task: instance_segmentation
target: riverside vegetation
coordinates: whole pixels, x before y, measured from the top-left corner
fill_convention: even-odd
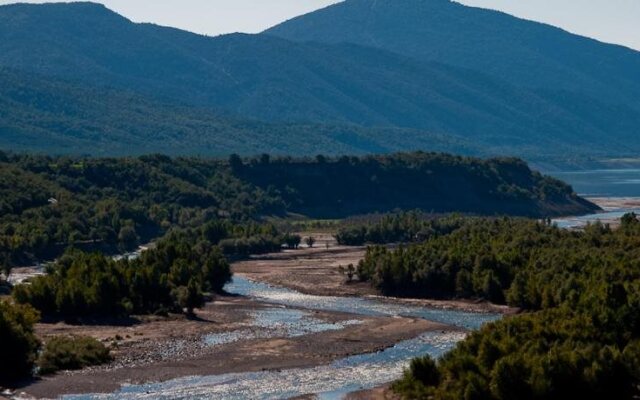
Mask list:
[[[634,214],[625,215],[619,229],[614,230],[600,224],[590,225],[582,232],[567,231],[537,221],[508,218],[452,218],[441,221],[425,221],[410,214],[385,219],[364,230],[374,233],[373,238],[387,237],[396,242],[394,222],[429,230],[425,241],[391,250],[380,246],[370,247],[358,268],[358,277],[371,283],[385,295],[433,298],[481,298],[521,308],[525,313],[486,325],[436,362],[428,358],[416,359],[393,389],[408,399],[493,399],[632,398],[640,394],[640,263],[640,222]],[[362,227],[352,227],[351,231],[362,232]]]
[[[387,212],[397,208],[441,212],[459,211],[480,214],[511,214],[537,217],[590,212],[598,208],[575,195],[570,186],[531,170],[519,159],[493,159],[485,160],[432,153],[408,153],[380,156],[301,159],[261,157],[244,160],[237,156],[224,160],[185,158],[174,159],[159,155],[135,158],[105,159],[0,154],[0,262],[5,268],[60,256],[68,246],[117,252],[134,248],[140,243],[165,234],[172,228],[199,228],[211,220],[226,220],[220,239],[244,239],[245,243],[224,242],[223,247],[232,252],[246,252],[252,236],[270,242],[275,234],[271,228],[234,227],[230,225],[259,222],[268,216],[286,217],[290,213],[300,213],[313,218],[344,217],[375,212]],[[259,246],[272,246],[267,243],[253,243]]]
[[[3,300],[0,330],[4,343],[13,343],[11,357],[3,358],[2,367],[13,372],[2,376],[11,381],[28,376],[38,362],[42,372],[77,367],[106,360],[103,349],[78,338],[74,344],[58,338],[45,345],[47,357],[39,363],[37,355],[41,347],[33,333],[33,325],[41,315],[46,321],[67,320],[81,322],[87,319],[185,311],[187,315],[217,294],[232,277],[227,257],[277,251],[284,245],[296,249],[303,238],[282,230],[268,218],[285,218],[291,213],[302,213],[311,217],[343,217],[358,213],[384,212],[403,207],[442,212],[458,210],[481,214],[509,213],[542,216],[592,211],[596,207],[579,197],[564,183],[531,171],[522,161],[515,159],[484,160],[431,153],[410,153],[384,156],[297,159],[262,156],[246,160],[234,155],[227,160],[187,158],[172,159],[161,155],[119,159],[102,159],[0,154],[0,259],[7,274],[13,266],[50,257],[58,260],[46,268],[48,274],[12,289],[12,303]],[[114,259],[105,254],[129,250],[146,240],[161,237],[137,259]]]

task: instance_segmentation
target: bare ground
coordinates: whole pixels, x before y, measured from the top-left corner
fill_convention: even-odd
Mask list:
[[[394,302],[445,309],[455,309],[474,312],[492,312],[504,314],[510,314],[517,313],[517,309],[493,304],[483,301],[461,300],[437,300],[392,298],[379,296],[369,283],[359,282],[347,283],[347,278],[339,272],[339,266],[356,265],[364,256],[367,247],[354,247],[340,246],[325,235],[321,236],[322,243],[329,243],[331,247],[304,248],[259,256],[255,256],[248,260],[233,263],[233,272],[253,280],[264,282],[277,286],[289,288],[307,294],[325,296],[348,296],[369,297]]]
[[[605,210],[608,209],[633,208],[640,208],[640,198],[634,197],[589,197],[588,200],[594,203]]]
[[[400,341],[409,339],[431,330],[451,330],[447,326],[418,319],[406,318],[359,318],[363,324],[349,326],[342,330],[319,333],[292,338],[277,338],[241,341],[236,343],[212,347],[204,347],[190,356],[161,361],[128,366],[118,365],[73,373],[61,374],[34,382],[19,390],[37,398],[54,398],[64,394],[112,392],[120,388],[122,384],[131,383],[159,382],[181,377],[296,368],[323,365],[351,355],[380,351]],[[331,321],[353,319],[353,315],[336,313],[319,313],[318,317]],[[161,344],[163,339],[156,338]]]
[[[55,398],[64,394],[79,393],[113,392],[126,383],[143,383],[164,381],[181,377],[284,369],[322,365],[353,355],[378,351],[431,330],[456,330],[451,327],[419,319],[405,318],[355,316],[351,314],[331,312],[314,312],[313,317],[332,323],[356,319],[363,322],[358,325],[350,325],[339,331],[332,331],[291,338],[281,337],[246,340],[212,347],[204,344],[203,337],[208,334],[261,328],[251,328],[252,312],[272,305],[246,298],[229,296],[221,298],[198,311],[196,319],[188,319],[183,316],[134,318],[123,321],[100,321],[85,325],[55,324],[38,324],[36,329],[38,336],[45,340],[50,336],[68,334],[92,336],[113,347],[114,362],[106,366],[64,373],[25,384],[19,391],[36,398]],[[345,277],[338,272],[339,265],[356,264],[364,256],[365,248],[343,247],[336,245],[327,234],[318,241],[323,245],[312,249],[306,248],[258,257],[234,263],[234,272],[252,279],[294,289],[307,294],[346,296],[376,296],[374,290],[366,283],[347,284]],[[510,313],[514,310],[489,304],[460,301],[439,301],[392,299],[394,301],[445,308]],[[352,394],[351,399],[395,400],[387,387]]]

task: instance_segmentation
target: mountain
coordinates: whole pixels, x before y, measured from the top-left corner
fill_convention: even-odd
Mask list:
[[[471,7],[447,0],[348,0],[324,9],[291,20],[267,30],[265,34],[297,41],[310,41],[326,43],[351,43],[383,49],[424,61],[435,61],[479,71],[520,86],[558,92],[565,91],[586,94],[597,99],[605,99],[620,104],[629,103],[639,110],[640,106],[640,52],[572,34],[556,27],[521,19],[496,11]]]
[[[262,153],[311,155],[323,154],[360,154],[376,152],[383,153],[409,148],[429,147],[441,151],[453,151],[478,154],[482,149],[453,136],[431,134],[415,130],[395,128],[364,128],[353,125],[337,125],[270,123],[224,116],[209,109],[193,107],[146,97],[131,91],[120,89],[94,88],[62,80],[41,77],[18,71],[0,68],[0,148],[41,153],[107,155],[112,156],[157,153],[181,155],[225,156],[232,153],[251,155]]]
[[[479,155],[512,154],[533,157],[545,154],[629,155],[640,150],[636,136],[640,115],[631,103],[620,104],[580,93],[524,87],[478,70],[426,60],[392,49],[365,44],[304,42],[267,35],[229,35],[213,38],[149,24],[136,24],[102,6],[91,3],[64,3],[36,5],[19,4],[0,7],[0,67],[20,76],[20,87],[31,90],[29,102],[0,91],[5,107],[0,125],[3,129],[1,143],[9,148],[78,153],[121,154],[159,151],[174,154],[207,154],[275,152],[281,154],[354,153],[424,149],[453,151]],[[48,112],[49,101],[58,103],[55,113]],[[341,6],[366,4],[353,0]],[[399,19],[395,22],[399,27],[409,22]],[[408,1],[406,5],[427,3]],[[39,123],[53,119],[55,123]]]

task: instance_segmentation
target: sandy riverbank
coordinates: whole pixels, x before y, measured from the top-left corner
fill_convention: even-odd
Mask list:
[[[19,390],[37,398],[55,398],[64,394],[79,393],[113,392],[126,383],[137,383],[158,382],[188,376],[216,375],[229,373],[309,367],[328,364],[336,360],[352,355],[379,351],[401,341],[413,338],[424,332],[435,330],[442,331],[452,329],[447,326],[418,319],[399,318],[357,317],[363,323],[348,326],[341,330],[313,334],[290,338],[285,337],[242,341],[211,347],[201,346],[195,353],[156,362],[144,362],[136,366],[125,366],[117,361],[110,367],[58,375],[35,382]],[[313,316],[329,322],[335,322],[353,319],[353,315],[348,314],[319,312]],[[156,338],[157,343],[162,345],[164,339]],[[128,352],[124,352],[119,357],[129,357]]]
[[[334,240],[329,248],[321,247],[310,249],[288,250],[283,252],[253,257],[249,260],[237,262],[233,264],[234,273],[244,276],[252,280],[264,282],[277,286],[289,288],[305,294],[325,296],[350,296],[369,297],[392,302],[445,309],[453,309],[474,312],[488,312],[506,314],[516,313],[517,309],[483,302],[460,300],[443,300],[405,299],[382,297],[367,283],[357,282],[347,284],[345,276],[340,274],[339,266],[356,265],[364,256],[367,247],[355,247],[339,246]]]
[[[256,312],[282,307],[241,297],[228,296],[219,298],[197,312],[197,319],[189,320],[183,316],[134,318],[126,321],[106,321],[86,325],[52,324],[37,324],[37,335],[44,339],[52,335],[71,334],[91,336],[113,346],[114,362],[108,365],[75,372],[63,373],[33,382],[17,390],[35,398],[55,398],[65,394],[108,392],[116,391],[124,384],[159,382],[187,376],[217,375],[229,373],[287,369],[323,365],[353,355],[380,351],[401,341],[414,338],[427,331],[449,331],[458,329],[420,319],[388,317],[369,317],[344,313],[303,310],[314,318],[331,324],[357,320],[360,324],[345,324],[343,329],[292,337],[284,335],[254,338],[213,346],[207,345],[203,338],[211,334],[260,331],[264,327],[253,326]],[[308,248],[257,257],[233,264],[234,273],[256,280],[294,289],[306,294],[344,296],[375,296],[375,291],[366,283],[346,284],[345,277],[338,272],[338,265],[356,264],[364,255],[365,247],[341,247],[332,242],[329,247]],[[512,312],[508,309],[487,304],[459,301],[436,301],[397,299],[386,300],[412,304],[471,311]],[[363,398],[380,399],[391,398],[388,390],[379,388],[354,395],[354,399]]]
[[[604,210],[629,209],[640,208],[640,198],[636,197],[589,197],[588,200],[594,203],[600,207]]]

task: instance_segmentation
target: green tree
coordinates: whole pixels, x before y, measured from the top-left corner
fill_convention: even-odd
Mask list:
[[[314,244],[316,243],[316,239],[314,237],[310,236],[305,239],[305,242],[309,248],[313,248]]]
[[[33,369],[39,347],[39,343],[34,333],[34,325],[39,318],[38,313],[32,308],[27,306],[13,305],[6,301],[0,299],[0,342],[2,345],[0,361],[0,384],[10,384],[16,381],[30,376]]]
[[[181,308],[186,310],[187,315],[192,316],[194,315],[194,309],[202,307],[205,303],[204,297],[198,284],[195,279],[191,279],[187,286],[181,286],[175,289],[173,295],[175,298],[177,303]]]

